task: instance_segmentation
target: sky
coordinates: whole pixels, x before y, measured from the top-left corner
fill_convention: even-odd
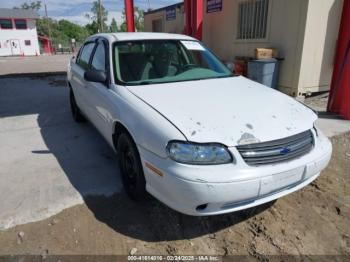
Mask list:
[[[90,12],[93,0],[42,0],[42,4],[46,3],[48,12],[48,16],[54,19],[66,19],[72,22],[82,25],[89,23],[89,20],[85,16],[85,14]],[[118,25],[122,24],[122,11],[124,7],[124,0],[100,0],[108,12],[108,19],[107,24],[110,24],[112,17],[116,19]],[[134,0],[134,5],[146,10],[150,7],[154,9],[181,2],[181,0]],[[29,3],[35,0],[13,0],[9,1],[5,0],[0,0],[0,8],[12,8],[15,6],[20,6],[24,1]],[[42,9],[39,13],[39,15],[44,15],[44,9],[42,5]]]

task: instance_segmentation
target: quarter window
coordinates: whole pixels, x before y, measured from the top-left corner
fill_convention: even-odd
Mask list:
[[[239,2],[238,15],[238,30],[237,39],[262,39],[266,38],[267,34],[269,0],[252,0],[248,1],[244,0],[244,1]]]
[[[3,29],[11,29],[13,28],[12,21],[11,19],[0,19],[0,28]]]
[[[15,19],[15,28],[18,29],[27,29],[27,21],[24,19]]]
[[[103,42],[100,42],[97,47],[93,58],[92,63],[91,65],[93,69],[104,71],[106,70],[105,57],[105,48]]]
[[[89,66],[89,62],[91,54],[95,45],[96,44],[92,42],[90,43],[85,44],[77,61],[77,64],[85,70],[87,70]]]

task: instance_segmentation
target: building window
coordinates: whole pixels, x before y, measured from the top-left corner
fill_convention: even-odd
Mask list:
[[[238,9],[239,13],[238,18],[238,30],[237,39],[265,39],[267,35],[268,13],[269,4],[269,0],[250,0],[246,1],[240,1]]]
[[[25,40],[24,43],[25,41],[25,46],[30,46],[31,45],[31,41],[29,40]]]
[[[13,28],[12,21],[11,19],[0,19],[0,28],[3,29],[11,29]]]
[[[24,19],[15,19],[15,28],[18,29],[27,29],[27,21]]]

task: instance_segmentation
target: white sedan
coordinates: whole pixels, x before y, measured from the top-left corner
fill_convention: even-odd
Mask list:
[[[218,58],[199,41],[184,35],[149,33],[119,33],[115,34],[100,34],[92,36],[84,43],[76,58],[71,60],[68,70],[68,82],[70,89],[70,100],[73,117],[77,122],[87,119],[94,125],[117,153],[125,190],[132,199],[143,200],[147,192],[178,212],[197,216],[222,214],[248,208],[274,200],[304,187],[316,179],[329,162],[332,150],[331,142],[313,125],[317,118],[313,111],[291,98],[277,91],[240,76],[233,75]]]

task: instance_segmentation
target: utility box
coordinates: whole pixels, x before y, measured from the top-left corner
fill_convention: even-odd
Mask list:
[[[252,60],[248,62],[248,78],[249,78],[254,81],[258,82],[264,85],[275,89],[277,88],[279,69],[279,63],[277,59],[271,58],[273,59],[268,59]]]

